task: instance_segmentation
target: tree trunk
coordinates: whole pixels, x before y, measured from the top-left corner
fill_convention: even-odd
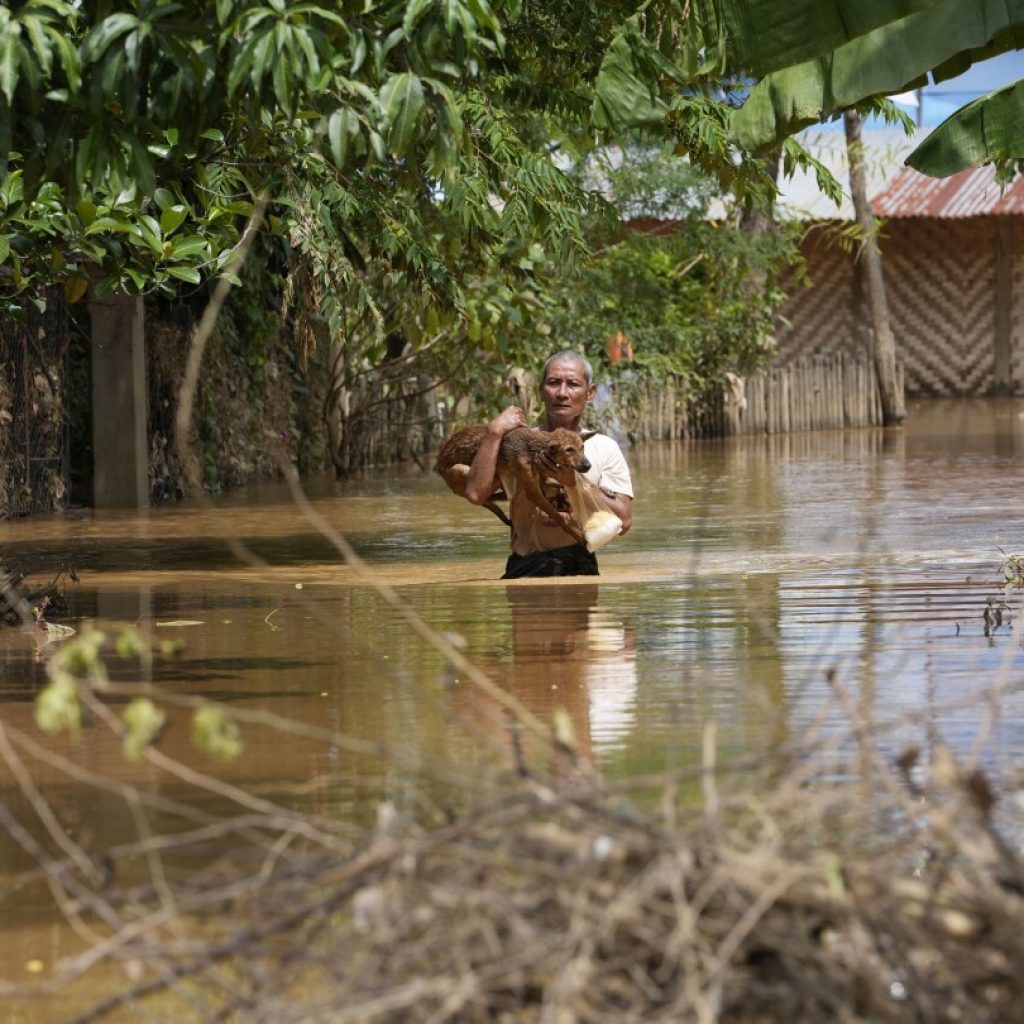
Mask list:
[[[739,231],[754,239],[777,229],[773,203],[766,206],[755,206],[744,207],[739,213],[738,224]],[[781,157],[781,149],[775,148],[761,159],[765,172],[773,181],[777,181]],[[767,283],[767,270],[751,272],[744,289],[748,295],[754,295],[759,292],[763,292]]]
[[[350,471],[349,430],[349,393],[345,383],[345,353],[343,341],[332,336],[328,353],[329,383],[324,405],[324,417],[327,429],[329,451],[336,475],[340,477]]]
[[[900,424],[905,417],[903,396],[898,386],[896,369],[895,342],[889,319],[880,252],[878,245],[875,221],[868,200],[860,115],[853,111],[848,111],[843,114],[847,143],[847,150],[850,169],[850,189],[857,222],[865,239],[860,257],[863,262],[863,277],[866,287],[873,356],[876,368],[884,425]]]

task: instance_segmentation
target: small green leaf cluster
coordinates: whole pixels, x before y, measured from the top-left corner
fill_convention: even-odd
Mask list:
[[[59,645],[47,660],[46,669],[49,682],[36,699],[35,720],[41,730],[51,736],[67,733],[74,739],[79,738],[87,718],[88,698],[101,698],[113,691],[104,658],[109,646],[107,633],[89,624],[77,637]],[[139,694],[129,701],[120,715],[123,754],[129,761],[140,761],[157,741],[168,723],[168,713],[149,696]],[[190,725],[192,741],[199,750],[225,761],[236,759],[243,750],[240,728],[228,711],[214,704],[202,703],[193,712]],[[162,642],[154,646],[132,627],[125,627],[114,639],[114,651],[118,656],[150,662],[156,653],[166,657],[174,656],[180,648],[174,642]],[[119,692],[130,692],[132,687],[120,687]]]
[[[51,736],[67,732],[75,739],[80,735],[84,714],[80,688],[84,686],[101,691],[107,688],[109,680],[101,654],[106,638],[106,634],[94,627],[87,627],[75,638],[61,645],[47,662],[46,669],[49,682],[36,699],[35,718],[40,729]]]
[[[233,761],[241,755],[243,748],[239,726],[226,710],[218,706],[210,704],[198,708],[193,714],[191,724],[191,735],[194,745],[202,751],[222,761]]]
[[[122,713],[122,719],[125,729],[122,745],[124,756],[131,761],[139,761],[150,746],[155,742],[166,723],[166,713],[145,696],[131,701]]]

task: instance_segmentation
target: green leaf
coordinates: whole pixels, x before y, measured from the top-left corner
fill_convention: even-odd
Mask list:
[[[208,256],[209,252],[209,243],[201,237],[193,235],[174,241],[171,250],[172,256],[176,259],[182,259],[186,257],[198,255]]]
[[[49,735],[56,735],[66,731],[76,737],[80,734],[82,718],[81,704],[77,685],[72,677],[62,672],[57,675],[38,696],[35,705],[35,720],[40,729]]]
[[[98,61],[111,44],[122,35],[132,31],[140,25],[140,21],[135,15],[124,12],[118,12],[108,16],[92,30],[83,45],[83,54],[87,61]]]
[[[147,214],[141,214],[138,219],[138,224],[142,231],[143,236],[149,237],[156,241],[162,241],[162,232],[159,222],[153,217]]]
[[[161,210],[165,210],[172,206],[176,203],[176,197],[170,190],[161,187],[154,190],[153,197],[158,206]]]
[[[406,39],[411,39],[415,28],[417,24],[426,12],[432,5],[433,0],[411,0],[407,6],[403,20],[402,29]]]
[[[272,30],[264,33],[255,44],[253,55],[253,68],[252,77],[254,86],[259,89],[268,70],[273,71],[272,65],[274,61],[273,52],[273,34]]]
[[[355,34],[351,62],[349,71],[350,75],[354,75],[358,73],[362,66],[367,54],[367,46],[365,36],[360,32]]]
[[[837,49],[846,43],[902,16],[935,6],[938,0],[788,0],[781,6],[777,0],[727,0],[720,4],[721,20],[720,30],[728,41],[728,46],[737,67],[749,69],[758,74],[788,66]]]
[[[140,271],[133,268],[127,268],[125,272],[135,286],[136,290],[140,293],[145,290],[149,283],[147,276]]]
[[[131,223],[124,219],[105,216],[93,220],[88,226],[85,233],[89,236],[103,232],[118,232],[123,233],[131,231],[132,227]]]
[[[315,90],[316,81],[320,71],[320,64],[315,47],[309,33],[301,27],[295,26],[292,32],[292,37],[302,51],[305,61],[306,67],[304,79],[307,89]]]
[[[19,30],[17,25],[10,25],[0,35],[0,89],[9,104],[12,104],[18,81],[18,68],[21,50],[18,35]]]
[[[82,275],[72,275],[66,279],[64,286],[64,291],[65,299],[68,304],[73,304],[77,302],[85,296],[88,290],[89,282],[88,278]]]
[[[380,163],[384,163],[387,157],[384,140],[378,132],[371,130],[368,135],[368,140],[370,144],[370,152],[375,159]]]
[[[49,77],[52,66],[52,55],[48,43],[42,20],[31,15],[24,15],[22,21],[25,31],[31,41],[32,47],[39,64],[40,68],[45,76]]]
[[[396,154],[403,155],[407,153],[415,137],[424,104],[424,95],[421,79],[411,72],[404,72],[391,77],[381,89],[380,100],[387,128],[386,134],[388,147]]]
[[[102,279],[96,285],[94,291],[95,297],[99,299],[104,298],[109,296],[119,289],[119,279],[113,275]]]
[[[156,178],[153,163],[147,149],[137,137],[132,139],[132,169],[136,180],[141,191],[146,194],[152,194],[156,187]]]
[[[95,204],[85,199],[80,199],[77,204],[77,211],[84,226],[87,228],[96,220],[97,208]]]
[[[284,54],[278,54],[274,60],[272,76],[275,98],[282,111],[293,112],[295,105],[296,82],[293,72],[294,65],[292,59]]]
[[[81,85],[81,72],[78,49],[68,37],[53,28],[48,28],[47,33],[54,45],[62,68],[68,80],[68,85],[72,91],[77,92]]]
[[[188,211],[186,206],[178,204],[164,209],[160,219],[160,228],[162,233],[165,238],[174,232],[186,218]]]
[[[340,169],[345,167],[349,139],[359,133],[359,120],[354,110],[348,107],[344,107],[333,112],[328,120],[328,137],[330,153],[336,167]]]
[[[198,285],[201,281],[201,276],[198,270],[188,267],[171,265],[166,268],[168,275],[191,284]]]
[[[599,128],[612,130],[658,124],[668,110],[668,104],[658,96],[655,86],[656,72],[652,67],[649,58],[653,48],[641,34],[631,28],[616,36],[605,55],[595,82],[592,116],[594,125]]]

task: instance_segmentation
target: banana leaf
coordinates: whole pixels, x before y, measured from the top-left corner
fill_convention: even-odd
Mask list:
[[[1024,79],[967,104],[944,121],[907,157],[906,164],[923,173],[935,177],[946,177],[966,168],[1000,160],[1024,160]]]
[[[698,0],[696,7],[699,18],[706,23],[717,15],[724,25],[730,54],[736,67],[759,75],[829,53],[852,40],[913,13],[936,6],[938,0],[780,0]]]
[[[848,42],[831,53],[769,74],[752,89],[749,96],[733,117],[732,130],[737,141],[749,151],[763,150],[794,132],[868,99],[899,93],[926,84],[926,73],[936,68],[943,76],[961,71],[975,61],[1024,45],[1024,0],[942,0],[934,6],[902,18]]]

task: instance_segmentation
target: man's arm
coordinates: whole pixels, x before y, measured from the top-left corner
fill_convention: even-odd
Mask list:
[[[632,525],[632,508],[633,498],[627,495],[610,493],[597,488],[596,495],[599,501],[603,501],[607,508],[622,521],[621,535],[627,534]]]
[[[485,437],[475,456],[466,479],[465,494],[466,499],[476,505],[482,505],[488,501],[498,485],[495,479],[498,453],[502,439],[510,430],[528,425],[525,415],[520,407],[510,406],[504,410],[489,423]]]

